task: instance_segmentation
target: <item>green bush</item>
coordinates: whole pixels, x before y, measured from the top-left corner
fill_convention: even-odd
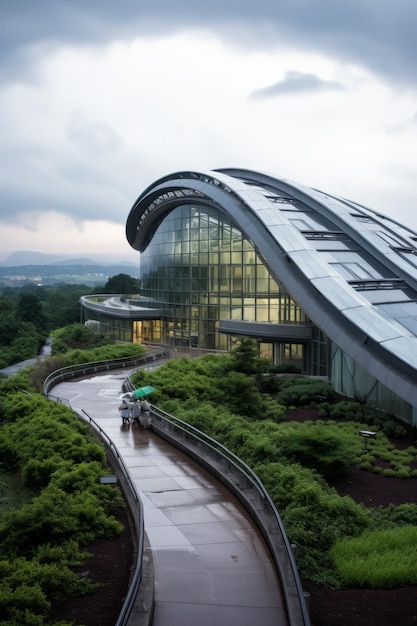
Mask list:
[[[407,430],[399,421],[399,420],[379,409],[366,404],[355,401],[342,401],[335,404],[323,403],[320,408],[320,417],[330,417],[334,419],[341,419],[363,423],[375,430],[380,430],[388,436],[396,438],[404,438],[408,435]]]
[[[282,422],[286,419],[287,413],[286,407],[271,399],[267,397],[262,399],[262,414],[257,419],[264,420],[271,420],[278,423]]]
[[[280,384],[278,378],[274,376],[264,376],[260,378],[259,383],[260,390],[264,393],[270,394],[274,394],[280,390]]]
[[[414,447],[397,454],[384,433],[382,426],[387,414],[357,402],[345,401],[334,405],[319,398],[319,416],[325,419],[300,423],[291,421],[290,407],[317,404],[317,394],[332,397],[333,391],[316,380],[310,381],[302,376],[280,376],[275,378],[274,393],[279,390],[278,403],[265,394],[264,377],[258,378],[234,371],[232,362],[228,356],[208,355],[195,360],[182,359],[170,362],[154,371],[140,373],[131,378],[140,386],[147,384],[155,386],[157,390],[153,395],[153,402],[163,409],[202,430],[226,446],[252,467],[265,485],[283,520],[289,540],[298,546],[298,567],[303,577],[331,587],[340,587],[342,581],[335,568],[331,553],[332,546],[342,537],[359,537],[364,530],[387,525],[392,511],[385,512],[387,519],[382,523],[383,512],[358,505],[349,498],[342,498],[328,486],[323,477],[333,477],[352,464],[361,464],[364,469],[395,477],[403,467],[411,476],[409,465],[417,457]],[[364,429],[376,430],[377,436],[368,442],[369,453],[364,455],[364,443],[358,432]],[[405,512],[392,523],[413,523],[413,512]],[[262,409],[258,412],[246,409],[253,406],[247,397],[253,398]],[[393,464],[389,470],[378,467],[380,460]],[[284,397],[288,413],[282,403]],[[237,399],[230,397],[237,394]]]
[[[42,616],[46,616],[50,607],[50,602],[42,589],[40,584],[35,581],[30,586],[23,584],[14,587],[8,584],[4,580],[0,590],[0,609],[3,621],[0,624],[17,626],[21,625],[30,626],[42,626],[44,623]]]
[[[275,374],[286,373],[297,374],[301,374],[301,369],[293,365],[282,363],[284,364],[276,365],[272,365],[268,367],[268,373]]]
[[[347,468],[352,462],[355,451],[352,445],[350,436],[330,426],[315,427],[311,428],[305,432],[298,433],[299,436],[295,446],[295,442],[292,442],[291,452],[306,465],[316,470],[326,478],[334,478],[339,477],[345,473]]]
[[[396,474],[397,478],[404,479],[410,478],[410,471],[405,468],[400,468],[396,470]]]
[[[357,505],[348,497],[341,498],[318,474],[308,469],[295,465],[284,465],[279,463],[256,465],[255,470],[270,494],[283,520],[289,540],[297,546],[299,558],[298,564],[301,576],[336,588],[338,583],[329,550],[339,537],[360,535],[370,525],[370,515],[362,505]]]
[[[73,323],[73,324],[54,330],[52,334],[53,340],[51,348],[52,355],[60,354],[64,354],[71,350],[77,349],[86,350],[91,348],[108,344],[114,342],[106,338],[105,338],[89,329],[86,325],[79,323]]]
[[[233,369],[237,372],[249,375],[261,373],[267,369],[268,365],[268,361],[258,358],[256,343],[253,339],[246,337],[242,337],[238,346],[233,349],[231,357],[233,365]]]
[[[386,507],[379,507],[372,511],[373,529],[377,530],[386,529],[391,529],[396,527],[412,525],[417,526],[417,504],[404,504],[396,506],[391,504]]]
[[[71,366],[86,363],[125,358],[143,354],[147,351],[143,346],[136,344],[124,344],[111,344],[89,349],[73,349],[65,353],[64,358],[65,366]]]
[[[13,376],[2,383],[2,422],[0,430],[0,551],[3,560],[0,564],[0,614],[4,621],[0,623],[41,625],[47,622],[50,606],[58,591],[78,595],[92,592],[96,587],[85,577],[79,577],[72,568],[82,565],[90,555],[82,549],[101,537],[113,537],[121,532],[123,526],[113,517],[126,506],[120,490],[113,485],[100,485],[99,478],[107,469],[106,456],[102,445],[72,411],[63,405],[52,402],[36,393],[25,393],[31,386],[30,377],[20,372],[16,380]]]
[[[282,404],[286,406],[292,405],[297,406],[307,406],[314,402],[320,402],[333,396],[334,392],[333,388],[329,383],[311,380],[306,379],[304,382],[287,387],[279,391],[278,396],[278,401]]]
[[[269,435],[275,438],[278,451],[275,461],[284,458],[313,469],[325,477],[335,477],[344,474],[348,466],[352,464],[356,454],[355,445],[352,445],[352,437],[334,426],[309,422],[300,423],[292,422],[281,424],[275,435]]]

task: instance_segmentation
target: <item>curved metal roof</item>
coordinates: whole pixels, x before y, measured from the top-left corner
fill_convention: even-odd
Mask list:
[[[411,404],[417,407],[417,389],[415,383],[417,368],[417,234],[382,214],[353,202],[259,172],[232,168],[205,172],[178,172],[160,179],[144,191],[133,205],[126,224],[127,239],[133,248],[143,251],[151,240],[155,227],[167,212],[180,204],[189,203],[215,207],[230,217],[240,228],[246,237],[252,241],[277,282],[294,299],[310,318],[332,341],[385,385]]]

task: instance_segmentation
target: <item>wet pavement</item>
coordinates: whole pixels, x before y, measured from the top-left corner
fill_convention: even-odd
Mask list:
[[[9,366],[0,370],[0,374],[6,377],[11,376],[15,374],[22,369],[31,365],[34,365],[37,361],[42,360],[46,358],[51,355],[51,348],[52,338],[47,338],[47,339],[38,357],[25,360]]]
[[[117,410],[123,393],[121,385],[130,371],[124,371],[60,384],[51,391],[52,395],[68,400],[73,409],[94,419],[116,446],[143,501],[146,533],[152,554],[155,574],[155,599],[153,626],[183,626],[188,623],[203,626],[251,626],[258,624],[265,626],[280,626],[288,623],[277,578],[264,542],[250,516],[230,492],[208,472],[180,451],[148,429],[133,425],[123,425]],[[135,624],[134,617],[128,624]]]

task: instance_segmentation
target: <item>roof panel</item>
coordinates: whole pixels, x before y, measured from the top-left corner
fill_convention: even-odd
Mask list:
[[[393,354],[397,356],[409,365],[417,369],[417,337],[409,335],[384,342],[384,348],[391,352]]]
[[[392,303],[399,303],[402,301],[410,300],[409,296],[401,289],[387,289],[382,288],[378,289],[363,289],[357,290],[365,299],[371,303],[376,305],[377,309],[379,304],[383,309],[386,303],[388,305]],[[388,313],[389,317],[392,314]]]
[[[300,233],[292,226],[288,224],[274,224],[269,227],[270,232],[281,248],[283,248],[286,252],[291,253],[295,251],[302,251],[306,249],[313,250],[313,249]]]
[[[346,282],[339,276],[328,276],[317,278],[312,280],[312,283],[319,292],[340,311],[342,312],[346,309],[368,306],[367,302],[362,295],[352,288],[346,286]]]
[[[405,329],[394,320],[387,320],[375,310],[372,306],[347,309],[344,311],[345,317],[364,333],[364,336],[368,336],[378,343],[385,342],[389,340],[395,340],[409,335]]]
[[[297,250],[289,254],[290,259],[298,266],[307,278],[311,280],[316,278],[330,276],[340,276],[335,268],[323,261],[314,249],[305,249],[303,250]]]

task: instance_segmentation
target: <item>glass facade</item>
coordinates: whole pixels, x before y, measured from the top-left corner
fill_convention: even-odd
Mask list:
[[[137,322],[132,322],[131,320],[108,316],[108,315],[84,308],[82,310],[84,323],[93,330],[102,334],[116,341],[133,343],[140,343],[137,337]]]
[[[219,210],[196,204],[184,204],[175,208],[156,226],[150,243],[140,256],[141,295],[153,302],[163,311],[160,333],[162,343],[183,348],[198,348],[204,350],[230,350],[236,338],[218,333],[218,320],[230,320],[279,324],[309,324],[308,319],[297,304],[279,288],[252,242],[245,238],[237,225]],[[278,344],[273,348],[269,343],[261,343],[261,354],[268,354],[273,362],[292,361],[302,366],[304,358],[303,344]]]
[[[330,371],[332,384],[338,392],[350,398],[354,398],[362,402],[375,406],[383,408],[387,413],[391,413],[401,418],[405,421],[411,424],[416,424],[417,414],[416,408],[411,405],[394,392],[389,389],[374,377],[344,352],[333,343],[330,349],[331,353],[330,360]]]
[[[180,355],[198,356],[206,351],[230,351],[244,335],[256,338],[259,355],[274,364],[295,366],[304,374],[329,378],[340,393],[359,398],[395,413],[413,424],[417,424],[417,394],[413,378],[417,369],[417,273],[417,234],[380,214],[344,199],[256,172],[231,168],[207,173],[183,171],[161,178],[143,192],[132,207],[126,225],[128,243],[140,253],[141,294],[137,297],[110,298],[104,302],[85,302],[85,320],[117,340],[171,346]]]

